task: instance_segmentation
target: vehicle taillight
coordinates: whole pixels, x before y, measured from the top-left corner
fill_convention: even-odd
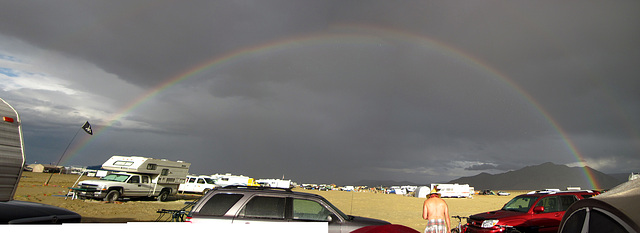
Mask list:
[[[14,119],[10,117],[3,117],[3,121],[13,123],[14,121]]]
[[[186,222],[193,223],[191,221],[192,217],[188,216],[186,217],[184,222]]]

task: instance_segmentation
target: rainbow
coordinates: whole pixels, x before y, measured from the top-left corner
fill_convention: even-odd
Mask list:
[[[109,117],[105,125],[94,130],[94,135],[85,137],[71,149],[69,155],[64,158],[62,164],[79,154],[81,150],[102,132],[138,107],[174,85],[204,72],[244,58],[249,55],[254,56],[270,52],[274,52],[300,48],[308,48],[309,46],[330,44],[377,45],[381,38],[387,38],[405,41],[411,43],[436,49],[446,55],[461,60],[465,63],[477,69],[486,71],[515,90],[522,96],[531,107],[541,114],[548,123],[558,133],[570,152],[582,166],[586,178],[594,190],[600,187],[591,170],[587,168],[584,158],[564,130],[542,106],[525,90],[503,73],[470,54],[453,46],[426,36],[396,29],[356,24],[335,25],[330,28],[335,33],[325,33],[311,34],[274,41],[256,46],[238,49],[198,64],[162,82],[150,89]]]

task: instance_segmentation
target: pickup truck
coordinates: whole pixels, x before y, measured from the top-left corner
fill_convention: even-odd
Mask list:
[[[147,174],[126,173],[112,173],[98,180],[87,180],[83,181],[78,184],[79,188],[74,188],[74,190],[80,198],[101,199],[108,202],[112,202],[124,197],[133,198],[156,197],[158,201],[166,201],[170,195],[174,195],[177,194],[178,184],[157,184],[151,175]]]

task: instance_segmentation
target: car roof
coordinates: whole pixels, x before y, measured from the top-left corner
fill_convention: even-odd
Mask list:
[[[260,186],[226,186],[219,188],[215,189],[215,193],[222,192],[248,193],[258,193],[265,194],[263,193],[274,194],[280,194],[311,197],[317,198],[324,199],[322,196],[315,194],[303,192],[295,192],[288,188],[276,188]]]
[[[566,191],[548,190],[539,190],[535,191],[532,191],[526,194],[519,195],[522,196],[540,196],[558,194],[573,194],[577,195],[586,194],[598,194],[598,193],[591,190],[574,190]]]

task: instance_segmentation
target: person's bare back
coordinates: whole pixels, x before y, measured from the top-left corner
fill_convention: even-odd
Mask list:
[[[431,221],[434,220],[443,220],[446,222],[447,232],[449,231],[450,227],[450,220],[448,211],[448,207],[445,201],[435,195],[431,195],[423,204],[423,219]]]

